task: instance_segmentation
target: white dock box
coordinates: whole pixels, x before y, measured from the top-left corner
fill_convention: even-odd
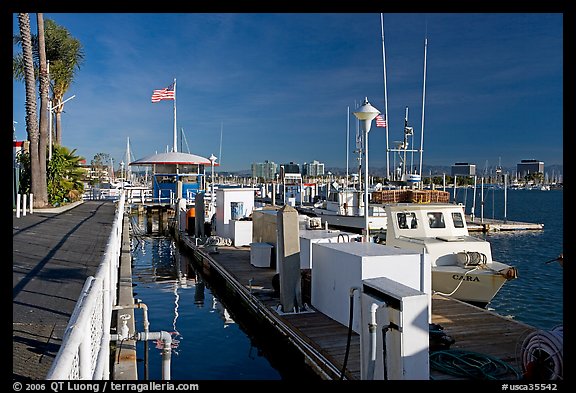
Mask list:
[[[263,242],[257,243],[250,243],[250,262],[252,266],[259,267],[264,267],[269,268],[271,265],[271,258],[273,245]]]
[[[315,243],[337,243],[350,242],[353,238],[361,236],[353,233],[340,231],[320,229],[300,229],[300,269],[312,269],[312,245]]]
[[[431,296],[431,271],[429,255],[373,243],[357,242],[349,243],[313,243],[313,264],[311,286],[311,303],[313,307],[345,326],[349,324],[350,291],[353,287],[358,289],[354,295],[354,307],[352,328],[355,333],[360,333],[361,297],[362,280],[371,278],[384,277],[427,294],[430,304]]]

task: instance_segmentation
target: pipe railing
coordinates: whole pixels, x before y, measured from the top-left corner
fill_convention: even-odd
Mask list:
[[[109,361],[110,349],[110,330],[113,307],[117,301],[117,288],[122,239],[125,197],[122,192],[116,211],[111,233],[105,253],[96,273],[95,277],[89,276],[86,281],[65,331],[61,346],[47,375],[46,380],[68,380],[81,379],[96,380],[109,379],[110,369]]]

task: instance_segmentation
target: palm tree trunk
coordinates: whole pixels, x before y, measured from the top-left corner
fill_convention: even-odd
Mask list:
[[[55,125],[55,143],[59,145],[60,146],[62,145],[62,141],[61,122],[62,114],[64,106],[64,104],[62,104],[56,109],[55,114],[55,120],[56,118]]]
[[[26,129],[30,143],[31,187],[32,194],[37,195],[41,189],[41,185],[40,167],[38,154],[39,134],[36,106],[36,95],[34,69],[29,14],[27,13],[19,13],[18,17],[20,32],[22,39],[22,45],[24,66],[26,98],[25,104],[26,112]],[[34,201],[34,208],[38,203]]]
[[[41,99],[40,114],[39,139],[38,153],[40,168],[40,177],[38,194],[35,194],[35,201],[40,206],[44,206],[48,205],[47,176],[47,169],[46,156],[48,141],[48,127],[49,115],[48,111],[49,91],[49,82],[47,68],[47,63],[45,45],[44,22],[42,13],[37,13],[38,39],[39,68],[40,94]]]

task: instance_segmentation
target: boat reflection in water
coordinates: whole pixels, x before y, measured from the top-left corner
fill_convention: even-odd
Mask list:
[[[251,336],[235,319],[218,297],[214,295],[202,276],[193,268],[189,257],[178,250],[173,241],[166,237],[150,237],[139,237],[133,248],[133,268],[134,296],[147,305],[151,331],[168,331],[173,337],[173,348],[171,362],[171,380],[275,380],[282,379],[282,375],[270,362]],[[152,380],[160,380],[162,376],[161,350],[153,344],[148,347],[148,378]],[[137,357],[143,359],[144,342],[137,342]],[[142,316],[135,312],[136,330],[142,330]],[[140,379],[145,375],[143,362],[138,362],[138,375]]]

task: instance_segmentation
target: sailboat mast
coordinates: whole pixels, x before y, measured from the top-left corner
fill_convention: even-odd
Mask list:
[[[222,120],[221,125],[220,139],[219,154],[219,159],[220,165],[222,162],[222,144],[223,126],[223,122]]]
[[[383,17],[383,13],[381,13],[381,29],[382,47],[383,69],[384,91],[384,100],[385,112],[386,126],[385,124],[386,130],[386,175],[387,179],[390,179],[389,162],[389,151],[390,153],[389,144],[389,127],[388,129],[389,122],[387,102],[387,87],[386,70],[385,49],[384,32]]]
[[[346,149],[346,170],[345,187],[346,191],[348,187],[349,166],[349,133],[350,135],[349,126],[349,118],[350,120],[349,111],[349,105],[347,108],[347,128]]]
[[[419,175],[422,176],[422,169],[423,149],[424,121],[425,105],[426,83],[426,75],[427,53],[427,37],[425,38],[424,59],[424,71],[423,84],[422,107],[421,132],[420,151],[420,158]],[[420,188],[424,187],[423,186],[422,181],[420,181]]]
[[[127,137],[127,141],[126,154],[125,161],[127,169],[127,173],[126,178],[127,180],[131,181],[131,168],[129,164],[131,160],[130,146],[129,141],[129,137]]]

